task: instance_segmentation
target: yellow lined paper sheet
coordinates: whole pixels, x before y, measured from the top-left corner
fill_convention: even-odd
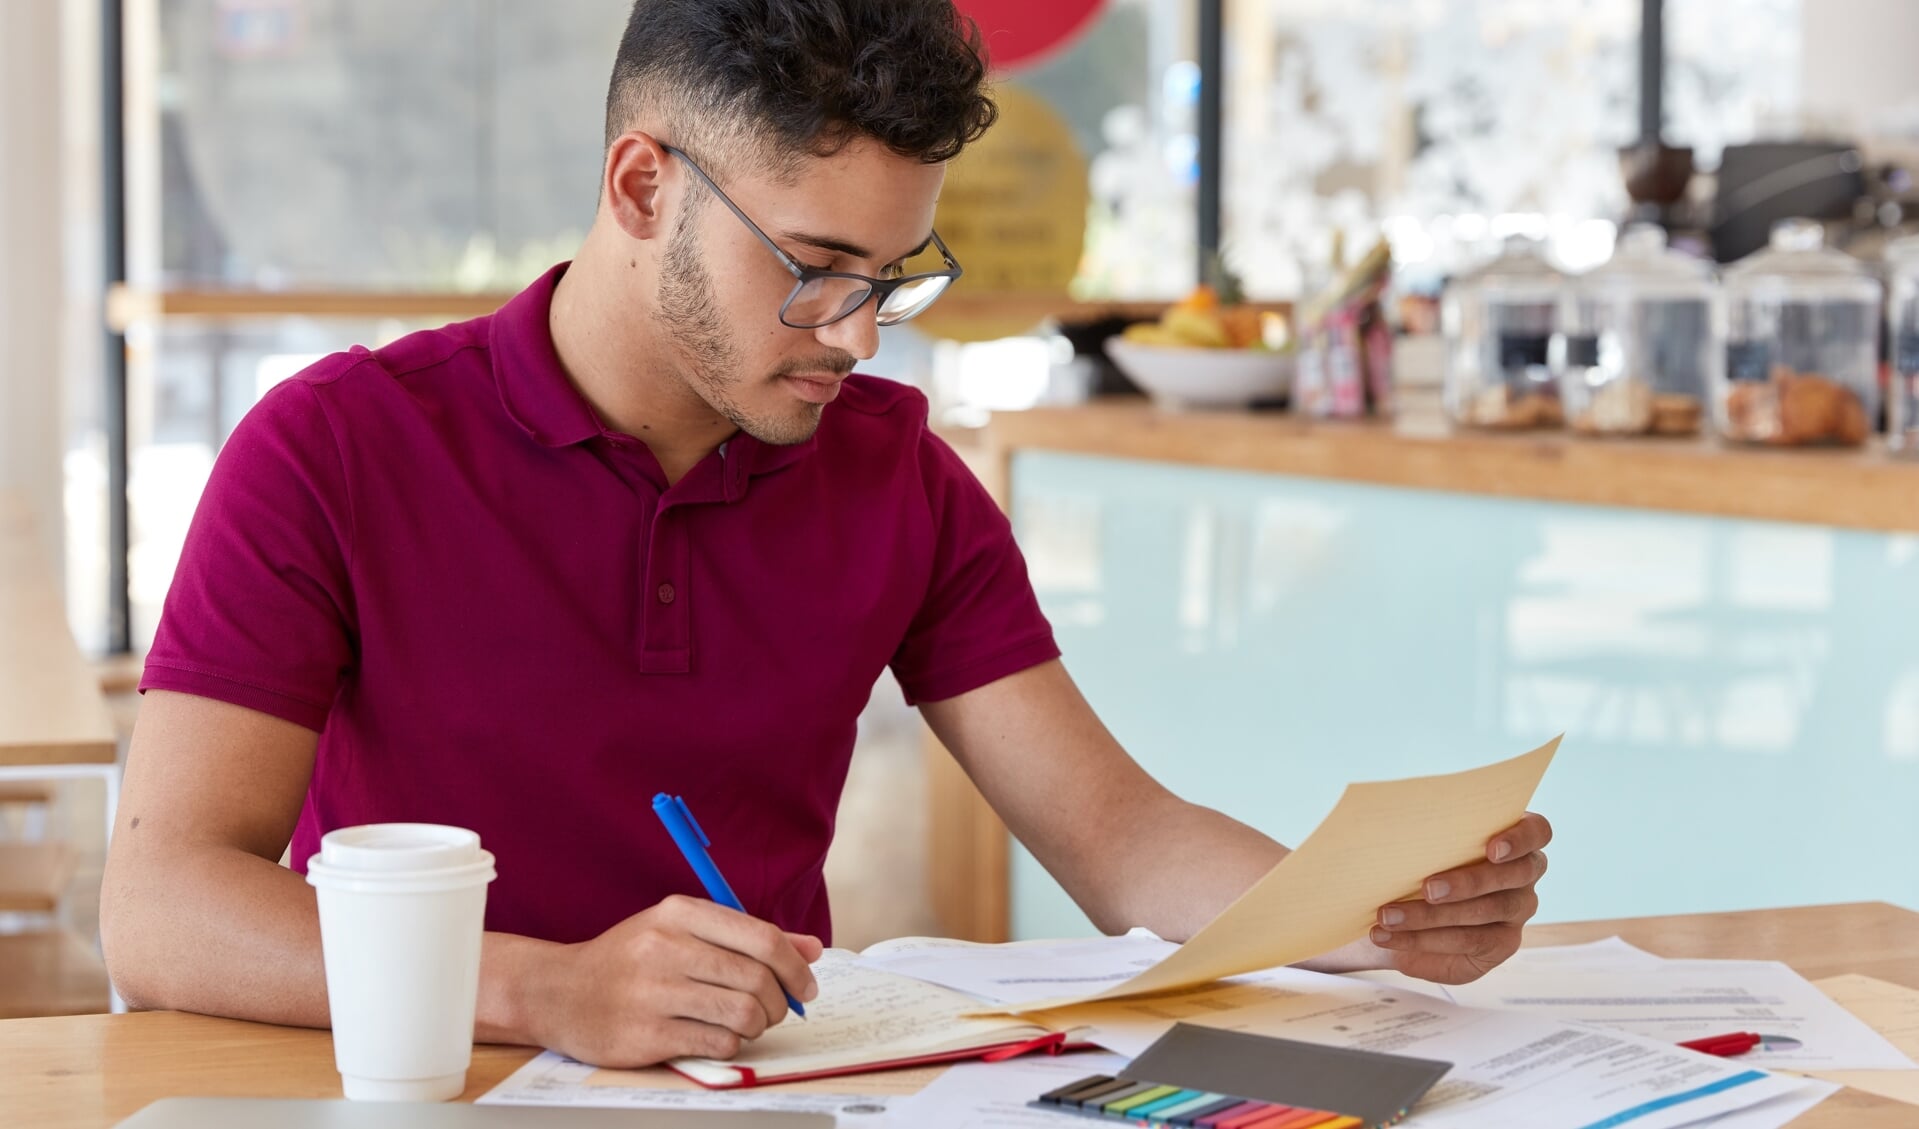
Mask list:
[[[1056,998],[994,1010],[1021,1014],[1058,1009],[1082,1003],[1163,992],[1301,961],[1332,951],[1367,934],[1384,904],[1417,896],[1425,877],[1484,858],[1487,841],[1522,818],[1562,739],[1557,737],[1539,748],[1506,761],[1458,773],[1349,785],[1332,811],[1303,843],[1173,954],[1137,976],[1096,994]]]
[[[1858,974],[1847,974],[1814,981],[1815,986],[1886,1038],[1905,1055],[1919,1062],[1919,990]],[[1919,1105],[1919,1070],[1845,1070],[1810,1072],[1812,1076],[1899,1101]]]

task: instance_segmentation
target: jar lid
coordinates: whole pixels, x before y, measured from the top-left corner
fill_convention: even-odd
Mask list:
[[[1454,280],[1454,287],[1462,291],[1477,291],[1492,296],[1538,300],[1554,300],[1566,282],[1566,276],[1546,262],[1540,241],[1521,236],[1510,236],[1504,241],[1500,255]]]
[[[1789,218],[1774,225],[1768,247],[1726,269],[1727,289],[1748,292],[1766,290],[1797,298],[1879,301],[1881,288],[1866,266],[1855,257],[1825,246],[1824,228],[1814,220]]]
[[[1712,296],[1714,272],[1711,264],[1699,258],[1669,249],[1666,231],[1656,223],[1636,223],[1628,226],[1620,235],[1611,259],[1577,281],[1582,292],[1604,291],[1610,293],[1629,292],[1636,296],[1682,298],[1706,298]]]

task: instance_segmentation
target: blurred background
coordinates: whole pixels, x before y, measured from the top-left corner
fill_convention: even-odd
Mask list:
[[[968,274],[933,313],[889,332],[868,371],[926,389],[939,423],[1011,509],[1070,667],[1128,748],[1182,792],[1297,842],[1350,778],[1462,768],[1569,732],[1548,796],[1564,813],[1548,919],[1873,898],[1919,907],[1919,650],[1904,627],[1919,600],[1919,464],[1903,462],[1919,345],[1898,240],[1919,230],[1919,4],[1887,0],[961,0],[988,36],[1003,121],[955,166],[937,223]],[[574,248],[594,214],[606,83],[627,0],[8,0],[0,6],[0,478],[8,536],[0,761],[0,966],[0,1015],[106,1006],[92,945],[104,818],[138,698],[131,694],[198,497],[224,438],[267,388],[328,352],[487,312]],[[888,685],[869,707],[831,869],[842,945],[925,931],[989,937],[1087,932],[1085,918],[980,808]],[[1789,397],[1826,388],[1859,412],[1800,435]],[[1209,368],[1230,352],[1259,370],[1244,384]],[[1581,485],[1526,485],[1580,458]],[[1639,457],[1664,420],[1684,436]],[[1186,455],[1137,447],[1146,426]]]

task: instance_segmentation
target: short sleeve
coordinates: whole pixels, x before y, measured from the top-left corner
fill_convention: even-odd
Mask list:
[[[352,518],[338,446],[316,386],[357,362],[350,354],[328,359],[271,390],[237,427],[222,448],[193,518],[139,687],[188,693],[254,709],[320,732],[354,656],[355,622],[349,576]]]
[[[917,457],[935,534],[932,571],[925,598],[891,664],[909,704],[951,698],[1060,656],[1050,626],[1040,609],[1008,519],[953,449],[929,429],[923,429]]]

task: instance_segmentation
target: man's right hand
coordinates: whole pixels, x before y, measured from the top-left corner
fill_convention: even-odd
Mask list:
[[[818,988],[808,965],[822,954],[823,944],[815,937],[784,932],[776,926],[697,897],[675,896],[625,920],[592,940],[558,948],[532,987],[530,1023],[543,1045],[584,1062],[611,1067],[634,1067],[686,1055],[725,1059],[737,1054],[743,1041],[756,1037],[788,1016],[783,988],[802,1002],[814,999]]]
[[[143,1009],[176,1009],[285,1025],[326,1027],[329,1020],[315,893],[299,875],[277,864],[304,804],[319,741],[315,731],[266,714],[194,695],[153,690],[140,707],[102,891],[101,922],[109,970],[124,999]],[[543,1045],[595,1064],[622,1067],[652,1064],[681,1054],[724,1058],[786,1016],[782,985],[801,1001],[818,992],[808,964],[821,954],[821,943],[701,899],[674,896],[588,941],[573,946],[490,931],[484,938],[474,1032],[480,1041]]]

